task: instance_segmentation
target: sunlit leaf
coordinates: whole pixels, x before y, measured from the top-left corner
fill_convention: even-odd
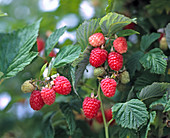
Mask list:
[[[142,57],[140,58],[140,62],[143,66],[145,69],[149,69],[151,73],[162,74],[164,74],[167,66],[167,62],[166,60],[167,56],[165,56],[162,50],[158,48],[155,48],[151,50]]]
[[[77,40],[81,46],[82,50],[84,50],[89,44],[88,38],[93,34],[94,34],[97,29],[99,28],[99,19],[91,19],[93,20],[86,21],[78,27],[77,31],[76,32],[76,36]]]
[[[7,34],[3,34],[1,37],[0,42],[0,71],[4,73],[3,78],[7,78],[15,76],[19,71],[23,70],[26,65],[30,64],[30,62],[39,54],[35,52],[30,52],[33,46],[36,41],[38,34],[40,23],[41,20],[37,21],[37,22],[22,29],[18,30],[15,32]]]
[[[116,104],[112,107],[113,117],[116,121],[116,123],[120,125],[124,128],[127,128],[137,130],[141,128],[142,126],[146,125],[148,118],[148,114],[146,106],[144,103],[137,99],[133,99],[125,103],[118,103]]]
[[[79,57],[81,50],[80,46],[76,45],[68,45],[70,46],[66,46],[60,49],[59,53],[58,53],[56,58],[54,60],[53,67],[58,68],[66,65],[67,64],[72,62]]]
[[[103,33],[106,35],[106,33],[109,37],[110,36],[121,30],[123,27],[131,23],[131,22],[135,22],[135,19],[131,19],[123,15],[116,13],[109,13],[106,15],[102,18],[101,17],[100,23],[99,23]]]
[[[66,26],[63,27],[58,29],[57,29],[50,35],[46,41],[45,50],[45,55],[48,56],[54,47],[58,42],[59,38],[63,35],[66,30]]]

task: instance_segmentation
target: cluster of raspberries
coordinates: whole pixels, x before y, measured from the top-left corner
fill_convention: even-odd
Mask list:
[[[55,78],[52,83],[54,85],[52,85],[48,87],[43,87],[40,92],[40,90],[35,90],[35,87],[30,85],[32,85],[32,84],[27,82],[27,81],[22,85],[21,89],[26,92],[26,90],[27,90],[32,92],[30,98],[30,105],[33,110],[40,110],[45,104],[50,105],[51,105],[55,102],[56,94],[57,93],[62,95],[66,95],[70,94],[71,90],[71,85],[69,81],[66,77],[62,76],[59,76]],[[26,88],[29,87],[29,89],[29,90]],[[31,87],[33,89],[31,90],[30,89]]]
[[[123,58],[122,54],[127,52],[127,43],[125,38],[124,37],[120,37],[116,38],[113,42],[113,46],[115,50],[116,51],[111,51],[108,55],[108,51],[107,51],[103,48],[105,44],[105,38],[103,34],[101,33],[95,33],[89,37],[89,44],[94,47],[91,52],[90,55],[89,59],[89,63],[96,68],[101,68],[101,67],[106,61],[106,59],[111,70],[118,71],[122,68],[123,64]],[[100,108],[100,101],[95,98],[86,97],[84,100],[83,105],[83,110],[86,117],[92,119],[90,118],[94,118],[97,115],[98,111]],[[115,80],[110,78],[103,78],[101,82],[101,88],[103,92],[103,93],[106,97],[110,97],[114,96],[116,89],[117,84]]]

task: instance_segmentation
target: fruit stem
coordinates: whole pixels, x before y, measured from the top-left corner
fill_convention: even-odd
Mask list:
[[[107,123],[106,122],[106,118],[105,117],[103,105],[101,97],[100,88],[100,83],[99,81],[98,92],[98,96],[101,103],[101,110],[104,124],[105,130],[105,137],[108,138],[109,138],[108,127]]]
[[[112,122],[114,119],[112,118],[108,123],[107,125],[109,126]]]

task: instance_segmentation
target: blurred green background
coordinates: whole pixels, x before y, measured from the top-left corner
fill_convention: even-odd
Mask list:
[[[67,32],[60,38],[59,43],[55,46],[58,48],[68,44],[72,44],[76,43],[76,29],[84,20],[88,20],[92,18],[99,18],[104,16],[106,12],[105,11],[108,1],[106,0],[0,0],[0,11],[8,14],[8,16],[0,17],[0,33],[5,33],[14,31],[34,22],[41,18],[43,19],[40,27],[39,36],[45,40],[47,39],[47,33],[63,26],[67,25]],[[30,94],[23,94],[20,88],[23,82],[31,78],[36,78],[39,74],[41,68],[45,62],[43,58],[39,57],[34,60],[34,61],[15,77],[4,81],[0,86],[0,137],[6,138],[10,137],[25,138],[42,137],[42,129],[41,129],[43,117],[41,112],[37,112],[32,110],[29,105],[29,98]],[[157,0],[148,0],[144,1],[138,0],[114,0],[113,11],[123,14],[131,18],[137,18],[138,25],[135,26],[135,30],[139,31],[141,35],[133,37],[134,44],[139,37],[146,33],[157,32],[159,28],[164,28],[170,20],[170,0],[164,0],[161,1]],[[51,109],[45,109],[41,111],[47,113]],[[58,105],[50,107],[51,108],[58,109]]]

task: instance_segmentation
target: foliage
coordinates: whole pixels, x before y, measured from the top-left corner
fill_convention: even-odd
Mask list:
[[[167,42],[170,46],[170,25],[166,15],[161,15],[165,12],[169,15],[169,9],[166,3],[155,0],[150,0],[150,3],[143,1],[136,0],[132,2],[123,0],[122,1],[112,0],[108,0],[105,14],[103,6],[104,0],[92,0],[91,3],[95,11],[94,19],[84,20],[79,11],[81,7],[81,0],[76,1],[60,0],[60,5],[56,10],[49,12],[43,12],[38,10],[35,5],[30,9],[34,8],[33,13],[37,12],[37,15],[24,20],[15,19],[9,23],[9,20],[15,15],[10,12],[7,12],[3,6],[2,10],[10,15],[6,19],[1,11],[0,15],[3,22],[8,22],[7,24],[13,32],[7,34],[7,29],[0,31],[0,92],[8,92],[11,96],[11,100],[6,107],[0,114],[1,119],[0,124],[1,127],[0,136],[5,137],[11,133],[16,135],[16,137],[46,137],[50,138],[57,137],[70,137],[75,138],[82,137],[101,138],[118,137],[122,138],[133,137],[139,137],[143,138],[160,136],[158,137],[169,137],[169,126],[165,123],[170,119],[168,115],[170,111],[170,96],[169,92],[170,88],[169,63],[169,50],[163,51],[159,46],[160,33],[156,33],[158,28],[164,28]],[[104,33],[106,43],[103,47],[109,52],[113,50],[113,41],[118,37],[125,37],[128,44],[128,49],[127,53],[122,54],[124,59],[123,68],[117,72],[110,69],[107,61],[102,65],[107,73],[102,76],[96,77],[90,72],[94,69],[89,68],[89,60],[90,52],[94,47],[90,46],[88,39],[91,35],[98,32]],[[56,99],[53,105],[45,105],[39,112],[34,112],[30,115],[25,114],[23,118],[18,119],[16,105],[20,105],[24,107],[21,111],[26,111],[25,107],[27,107],[30,94],[21,94],[20,86],[26,80],[32,80],[36,90],[41,90],[42,87],[51,87],[53,84],[53,79],[60,74],[68,78],[72,86],[70,95],[62,95],[56,94]],[[92,95],[99,99],[101,103],[101,111],[103,114],[103,123],[98,123],[96,118],[90,120],[85,117],[82,111],[82,105],[84,97]],[[115,96],[111,98],[105,97],[100,91],[100,81],[106,77],[111,77],[116,80],[117,84]],[[59,22],[68,14],[73,14],[77,16],[79,22],[73,27],[65,26],[55,29]],[[42,37],[45,42],[45,46],[44,53],[38,53],[36,41],[38,37]],[[61,44],[60,38],[64,36],[65,32],[67,33],[72,31],[76,33],[76,40],[66,40]],[[120,80],[120,74],[126,70],[130,75],[130,82],[126,84],[122,84]],[[110,121],[107,120],[107,116],[104,110],[112,108],[112,116]],[[49,55],[54,48],[59,48],[57,55],[51,58]],[[43,18],[30,25],[21,28],[27,23],[31,23],[41,17]],[[145,7],[145,11],[141,10],[137,10],[137,6]],[[53,30],[50,36],[44,34],[50,30]],[[132,23],[133,27],[127,29],[125,28]],[[14,8],[11,4],[5,8]],[[125,10],[121,11],[116,11],[120,8]],[[136,7],[135,2],[139,3]],[[24,5],[28,5],[27,1]],[[86,76],[86,72],[90,74]],[[10,123],[10,126],[5,125]]]

